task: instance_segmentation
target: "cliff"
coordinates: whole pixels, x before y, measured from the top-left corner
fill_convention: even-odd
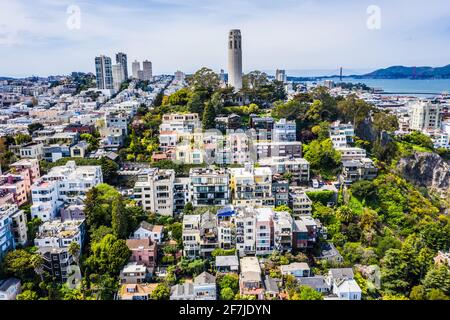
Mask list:
[[[399,162],[396,171],[413,184],[439,190],[445,192],[450,189],[450,164],[442,159],[440,156],[434,153],[414,152],[415,153],[406,158],[402,158]]]

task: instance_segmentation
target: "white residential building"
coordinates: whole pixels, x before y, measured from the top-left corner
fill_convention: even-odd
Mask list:
[[[266,158],[259,160],[260,167],[270,167],[273,175],[282,175],[286,173],[292,173],[292,181],[296,183],[308,182],[310,179],[310,165],[308,161],[303,158],[276,157],[275,157]]]
[[[229,174],[226,169],[203,168],[195,168],[190,170],[190,188],[189,192],[190,202],[195,206],[226,205],[230,203],[230,186],[229,188],[230,180]]]
[[[33,204],[31,208],[31,214],[33,218],[37,217],[44,221],[52,220],[56,215],[57,209],[64,203],[74,204],[80,200],[84,199],[86,192],[97,185],[103,183],[103,178],[101,166],[77,166],[75,161],[68,161],[65,166],[53,167],[48,174],[42,177],[32,185],[32,198]]]
[[[200,227],[201,215],[184,215],[182,225],[183,253],[184,257],[190,257],[194,258],[200,255]]]
[[[197,113],[191,113],[189,114],[167,114],[163,115],[162,122],[160,126],[160,131],[175,131],[181,133],[193,133],[195,129],[201,129],[201,122]]]
[[[421,131],[427,129],[440,129],[442,120],[442,115],[441,113],[443,108],[441,104],[433,101],[423,100],[417,101],[411,106],[411,120],[410,127],[412,130],[416,130]]]
[[[340,152],[342,161],[351,160],[361,160],[362,158],[366,158],[367,154],[365,149],[360,148],[356,147],[341,147],[335,149]]]
[[[154,168],[156,169],[146,169],[139,175],[134,187],[134,199],[147,211],[154,213],[168,216],[172,216],[174,211],[174,190],[175,170],[161,170]]]
[[[285,141],[283,142],[290,141],[295,141],[297,140],[296,135],[296,122],[294,121],[288,121],[285,119],[281,119],[277,122],[275,122],[273,132],[273,141]]]
[[[339,121],[335,121],[330,127],[330,137],[333,144],[334,148],[343,148],[347,147],[349,143],[353,143],[355,134],[353,125],[350,123],[346,124]]]
[[[254,254],[256,251],[256,211],[251,207],[243,207],[238,210],[236,217],[236,248],[242,256],[248,254]]]
[[[270,168],[264,167],[254,167],[251,163],[247,163],[244,168],[233,168],[229,169],[231,177],[231,184],[230,184],[232,192],[233,204],[239,206],[245,205],[256,206],[270,205],[274,203],[274,198],[272,192],[272,172]]]
[[[68,248],[72,242],[77,243],[82,249],[84,240],[85,232],[85,220],[67,220],[63,222],[59,220],[54,220],[45,222],[41,225],[34,241],[35,246],[39,248],[46,248],[50,247],[55,248]]]

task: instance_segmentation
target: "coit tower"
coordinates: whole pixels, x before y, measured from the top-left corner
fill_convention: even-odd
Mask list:
[[[242,39],[240,30],[234,29],[229,32],[228,47],[228,84],[234,87],[236,91],[242,89]]]

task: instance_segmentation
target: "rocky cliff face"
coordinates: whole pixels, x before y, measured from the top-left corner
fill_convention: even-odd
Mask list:
[[[414,154],[409,157],[400,160],[397,167],[397,172],[408,180],[414,184],[444,191],[450,190],[450,164],[442,159],[439,155],[432,153],[415,152]]]

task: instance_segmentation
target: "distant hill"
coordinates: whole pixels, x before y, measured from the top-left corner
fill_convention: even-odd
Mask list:
[[[361,78],[386,79],[450,79],[450,65],[446,65],[448,66],[434,68],[425,66],[421,67],[416,67],[394,66],[388,68],[376,70],[376,71],[363,75],[356,76],[354,77]]]

